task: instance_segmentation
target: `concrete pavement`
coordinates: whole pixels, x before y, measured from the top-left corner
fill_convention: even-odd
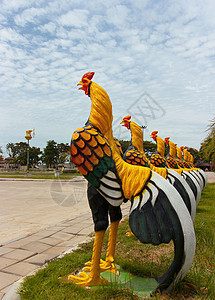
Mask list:
[[[208,183],[215,183],[215,173],[213,172],[206,172],[207,177],[208,181]]]
[[[11,288],[16,281],[42,266],[48,261],[58,256],[68,250],[89,239],[88,235],[95,230],[93,224],[90,210],[87,202],[86,191],[86,182],[82,177],[71,182],[47,181],[34,181],[28,182],[24,181],[0,181],[1,210],[0,217],[0,236],[1,240],[0,251],[0,300],[6,294],[7,299],[17,299],[13,289]],[[128,214],[130,204],[122,204],[123,214],[124,216]]]
[[[86,193],[87,181],[80,176],[69,181],[49,180],[33,180],[29,179],[23,180],[6,180],[0,179],[0,244],[25,236],[39,230],[76,216],[89,210]]]

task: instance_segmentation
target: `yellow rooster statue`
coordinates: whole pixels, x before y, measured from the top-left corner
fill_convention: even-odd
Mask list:
[[[195,234],[192,219],[181,197],[172,185],[162,177],[148,168],[129,164],[123,160],[114,139],[112,129],[112,104],[106,91],[92,80],[94,73],[90,72],[83,75],[82,79],[78,84],[80,87],[91,100],[91,109],[88,121],[85,126],[74,131],[71,142],[71,154],[74,162],[79,170],[95,189],[113,206],[120,206],[124,200],[131,200],[131,207],[129,217],[129,223],[132,233],[143,243],[150,243],[154,245],[158,245],[162,243],[168,243],[173,240],[175,253],[173,262],[164,275],[156,279],[158,283],[156,290],[163,292],[171,290],[175,284],[183,278],[191,267],[195,253]],[[69,279],[79,285],[86,286],[99,285],[105,283],[100,277],[101,268],[100,263],[101,252],[105,230],[97,230],[95,234],[92,259],[89,274],[82,272],[77,276],[70,275]],[[116,229],[109,238],[110,244],[116,245]]]
[[[131,120],[131,116],[125,116],[121,124],[131,131],[131,141],[130,145],[124,155],[124,160],[130,164],[141,165],[149,168],[163,177],[169,181],[175,188],[179,193],[184,201],[191,215],[193,221],[194,221],[196,212],[196,204],[195,197],[190,187],[184,179],[183,177],[173,170],[165,168],[160,167],[156,167],[152,165],[148,158],[147,158],[143,149],[143,133],[141,127],[137,124]]]
[[[157,145],[157,152],[151,156],[151,162],[152,164],[157,166],[158,167],[162,167],[163,164],[159,164],[159,157],[161,161],[162,158],[165,163],[166,167],[168,168],[172,166],[177,167],[173,169],[180,174],[186,181],[189,185],[192,190],[195,197],[197,203],[199,203],[199,202],[201,198],[201,189],[199,183],[193,175],[192,170],[188,169],[180,168],[174,159],[173,156],[170,157],[169,164],[166,162],[166,158],[164,157],[165,153],[165,143],[163,139],[157,135],[158,131],[152,131],[151,136],[156,143]],[[171,151],[171,155],[173,155],[174,151]],[[173,143],[170,145],[173,146]]]
[[[183,147],[180,148],[184,148],[184,169],[182,170],[187,170],[190,174],[198,183],[200,187],[201,192],[202,191],[204,187],[204,179],[201,175],[196,168],[192,167],[192,165],[190,161],[190,153]],[[168,137],[164,139],[165,143],[169,146],[169,152],[166,157],[167,162],[170,167],[171,163],[173,167],[174,163],[177,168],[181,168],[177,163],[176,157],[177,153],[177,151],[176,144],[169,140],[169,137]]]

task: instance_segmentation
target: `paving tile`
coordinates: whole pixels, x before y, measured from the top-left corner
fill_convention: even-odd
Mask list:
[[[78,234],[84,235],[88,235],[93,232],[94,232],[94,227],[95,226],[91,225],[87,227],[82,229]]]
[[[27,250],[32,252],[35,251],[36,253],[37,255],[37,253],[41,253],[45,251],[46,250],[52,246],[50,245],[48,245],[44,243],[37,241],[35,241],[23,246],[22,249]]]
[[[18,275],[25,276],[37,268],[39,267],[35,265],[30,263],[24,262],[20,262],[18,263],[3,269],[2,271],[4,272],[13,274]]]
[[[67,233],[63,232],[59,232],[57,233],[53,235],[52,234],[52,238],[58,239],[62,241],[63,241],[67,240],[71,238],[71,235]]]
[[[20,248],[24,245],[28,244],[29,242],[37,240],[39,238],[32,236],[28,236],[30,237],[23,238],[19,240],[9,243],[7,246],[11,248],[16,248],[14,249]]]
[[[20,276],[12,274],[8,274],[0,271],[0,288],[1,290],[12,284],[19,279],[20,279]]]
[[[0,256],[9,252],[13,251],[13,249],[11,248],[6,247],[2,246],[4,247],[0,247]]]
[[[87,221],[91,218],[93,217],[89,216],[91,217],[87,216],[81,216],[77,218],[76,219],[77,223],[78,223],[82,222]]]
[[[78,222],[74,219],[75,220],[68,221],[64,223],[63,222],[64,228],[67,227],[71,226],[72,225],[77,223]]]
[[[4,293],[0,292],[0,299],[2,299],[4,295]]]
[[[54,254],[48,254],[40,253],[42,254],[38,254],[32,257],[27,259],[27,260],[24,261],[30,263],[40,266],[41,266],[47,262],[48,261],[56,257],[56,255]]]
[[[52,229],[48,230],[42,230],[32,235],[32,236],[37,237],[39,237],[39,239],[42,237],[49,237],[56,233],[56,230]]]
[[[0,257],[0,270],[6,267],[18,262],[17,260],[3,257]]]
[[[68,249],[66,248],[68,247],[62,246],[54,246],[56,247],[52,247],[45,251],[44,252],[43,254],[51,254],[56,255],[55,257],[61,254]]]
[[[67,250],[79,244],[79,243],[83,243],[86,239],[86,237],[84,236],[74,236],[73,238],[67,241],[63,242],[60,244],[58,245],[61,246],[68,248],[65,250]]]
[[[34,251],[29,251],[21,249],[17,249],[15,250],[14,250],[2,256],[3,257],[10,258],[8,259],[22,260],[26,259],[36,254],[38,254]]]
[[[62,240],[50,237],[46,237],[44,238],[43,238],[39,241],[41,242],[49,245],[54,246],[60,243]]]
[[[61,226],[55,226],[51,227],[51,229],[56,231],[57,232],[62,230],[66,227],[63,225],[59,225]]]
[[[62,232],[76,235],[77,234],[83,229],[83,227],[77,224],[74,226],[65,228]]]

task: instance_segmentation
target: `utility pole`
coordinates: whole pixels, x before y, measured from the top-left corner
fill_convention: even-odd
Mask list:
[[[35,132],[36,131],[32,130],[26,130],[26,134],[25,138],[26,138],[28,142],[27,155],[27,175],[29,172],[29,155],[30,141],[32,138],[32,134],[31,136],[32,131],[33,131],[33,138],[35,134]]]
[[[145,125],[143,126],[141,126],[143,133],[143,150],[144,148],[144,130],[148,127]]]

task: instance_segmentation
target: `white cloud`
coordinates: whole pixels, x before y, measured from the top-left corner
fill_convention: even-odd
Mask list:
[[[2,6],[1,10],[4,12],[5,10],[6,12],[13,11],[18,11],[18,10],[23,8],[30,7],[34,2],[34,0],[14,0],[6,1],[8,0],[3,0],[2,2]]]
[[[39,24],[40,18],[41,17],[42,17],[46,14],[46,10],[43,8],[37,8],[33,7],[28,9],[27,9],[22,12],[21,14],[17,14],[14,18],[16,25],[23,27],[27,24],[25,23],[34,23]]]
[[[56,30],[56,25],[52,22],[50,22],[44,25],[39,27],[40,30],[45,33],[49,33],[54,34]]]
[[[148,130],[152,131],[158,129],[161,135],[169,135],[177,142],[183,144],[183,138],[189,145],[189,140],[197,148],[204,135],[204,131],[215,110],[215,73],[214,51],[215,41],[215,21],[212,17],[212,1],[195,1],[165,2],[160,0],[155,2],[138,0],[124,2],[119,0],[102,3],[98,1],[80,3],[80,1],[20,1],[10,1],[3,5],[0,32],[0,74],[1,112],[1,124],[7,134],[3,132],[0,141],[0,146],[8,141],[18,142],[27,126],[37,127],[38,131],[38,146],[44,147],[47,140],[51,137],[57,141],[68,142],[74,129],[83,125],[89,116],[90,102],[75,86],[86,71],[95,71],[94,80],[107,90],[113,103],[114,118],[128,114],[127,109],[145,90],[165,109],[166,114],[163,118],[147,121]]]
[[[72,10],[58,18],[58,23],[62,26],[66,26],[79,28],[86,27],[88,26],[87,19],[87,17],[89,13],[87,10],[75,9],[73,10]]]

